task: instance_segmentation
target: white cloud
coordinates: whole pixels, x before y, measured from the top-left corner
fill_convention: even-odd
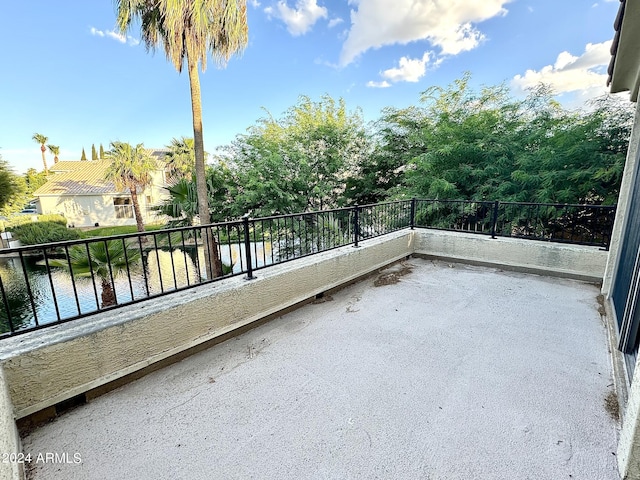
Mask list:
[[[611,41],[595,44],[587,44],[581,56],[577,57],[566,51],[561,52],[553,65],[548,65],[539,70],[527,70],[524,75],[516,75],[511,82],[513,87],[522,91],[542,83],[550,85],[557,94],[572,92],[578,92],[582,95],[588,97],[597,96],[607,92],[606,84],[607,76],[604,69],[611,59],[610,52]]]
[[[107,36],[121,43],[126,43],[126,36],[122,34],[112,31],[107,30],[105,33]]]
[[[113,39],[123,44],[128,44],[131,46],[135,46],[139,44],[140,40],[135,38],[131,36],[126,36],[117,32],[109,30],[102,31],[91,26],[90,31],[91,35],[101,37],[108,37]]]
[[[367,87],[376,88],[385,88],[392,87],[390,83],[386,81],[377,82],[373,81],[369,81],[366,85]]]
[[[476,24],[497,16],[506,15],[507,11],[504,6],[512,0],[486,0],[470,2],[466,0],[452,0],[437,2],[430,0],[349,0],[349,4],[354,5],[358,8],[351,11],[351,28],[341,53],[340,63],[344,66],[350,63],[359,55],[370,49],[393,44],[404,44],[419,40],[428,40],[432,45],[440,48],[442,54],[453,55],[476,48],[486,37],[476,28]]]
[[[249,2],[252,7],[257,8],[262,4],[257,0],[250,0]]]
[[[263,10],[269,15],[278,18],[285,23],[289,32],[294,36],[302,35],[308,32],[311,28],[319,19],[328,17],[328,12],[326,8],[316,4],[317,0],[297,0],[294,8],[289,7],[286,0],[279,0],[275,7],[268,7]]]
[[[344,22],[345,21],[341,18],[332,18],[328,23],[328,27],[331,28],[332,28]]]
[[[430,58],[429,52],[425,52],[422,58],[411,59],[407,57],[402,57],[399,61],[399,67],[386,70],[381,73],[381,76],[393,82],[398,82],[402,81],[411,82],[418,82],[420,78],[424,76],[426,72],[426,66]]]

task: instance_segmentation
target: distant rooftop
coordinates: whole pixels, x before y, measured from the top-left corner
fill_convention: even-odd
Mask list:
[[[117,193],[117,189],[113,183],[104,179],[105,173],[111,161],[106,160],[97,160],[95,161],[60,161],[49,169],[50,173],[48,181],[33,193],[34,196],[47,195],[65,195],[108,194]]]
[[[113,183],[104,179],[106,170],[110,164],[110,160],[94,160],[92,161],[59,161],[50,167],[48,181],[34,192],[33,196],[50,195],[94,195],[123,193],[118,191]],[[166,156],[167,149],[155,149],[150,152],[159,162]]]

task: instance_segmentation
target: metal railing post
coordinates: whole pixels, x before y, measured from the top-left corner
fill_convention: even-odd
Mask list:
[[[358,245],[360,234],[360,230],[359,217],[360,207],[356,204],[354,207],[354,247],[359,247],[359,243]]]
[[[414,196],[411,200],[410,217],[410,229],[413,230],[415,226],[415,217],[416,203],[416,199]]]
[[[493,207],[492,221],[491,228],[491,238],[494,239],[496,238],[495,234],[496,232],[496,228],[498,217],[499,201],[495,201]]]
[[[242,218],[243,223],[244,235],[245,257],[247,268],[247,276],[244,278],[247,280],[251,280],[256,278],[253,275],[253,270],[251,250],[251,245],[249,233],[249,215],[247,212]]]

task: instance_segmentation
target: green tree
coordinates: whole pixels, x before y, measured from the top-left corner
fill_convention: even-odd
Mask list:
[[[145,232],[144,225],[138,198],[138,193],[142,193],[147,186],[150,185],[152,180],[151,173],[158,168],[155,159],[148,150],[144,148],[143,144],[139,144],[134,147],[127,143],[121,142],[111,142],[111,150],[106,153],[106,156],[111,162],[105,173],[105,178],[113,182],[118,190],[128,190],[132,201],[138,232]]]
[[[60,151],[60,148],[61,147],[49,144],[48,143],[47,147],[50,153],[54,155],[54,163],[57,163],[59,160],[58,156]]]
[[[398,198],[416,195],[422,198],[488,200],[549,203],[614,203],[617,196],[631,123],[631,109],[609,97],[601,99],[587,109],[567,112],[554,98],[552,90],[543,85],[531,90],[525,100],[513,98],[505,85],[483,87],[477,90],[472,88],[468,74],[447,87],[431,87],[422,93],[420,105],[405,110],[387,109],[384,113],[375,151],[371,159],[353,180],[353,198],[366,192],[373,200],[385,194]]]
[[[105,154],[104,149],[102,144],[100,144],[99,151],[99,156],[100,160],[103,160],[105,158]]]
[[[219,162],[214,165],[207,167],[207,181],[208,203],[212,221],[217,222],[227,221],[242,215],[236,204],[237,191],[233,187],[237,185],[237,180],[232,172],[224,162]],[[197,188],[193,178],[189,179],[183,177],[174,185],[167,188],[170,196],[163,204],[156,208],[159,212],[174,219],[169,222],[170,227],[193,225],[194,219],[198,214],[198,203]]]
[[[246,0],[187,0],[180,2],[169,0],[116,0],[117,14],[117,24],[121,33],[126,34],[136,20],[140,21],[142,38],[148,49],[153,49],[162,44],[167,58],[180,73],[186,62],[190,83],[194,138],[196,180],[200,208],[199,212],[201,223],[206,224],[210,223],[206,186],[205,157],[202,122],[201,97],[198,69],[198,63],[205,71],[207,58],[210,51],[219,65],[225,65],[231,56],[243,50],[248,42],[248,31],[246,15]],[[205,250],[205,260],[207,265],[214,265],[213,271],[207,272],[213,276],[220,276],[222,272],[216,245],[209,245]]]
[[[174,137],[169,145],[167,145],[168,152],[166,154],[165,158],[169,175],[174,178],[179,179],[191,179],[195,171],[195,156],[194,141],[192,138],[182,137],[178,139]]]
[[[248,134],[238,136],[226,154],[237,167],[238,182],[241,187],[235,196],[238,207],[245,211],[251,210],[254,215],[268,215],[324,209],[338,207],[346,187],[346,178],[370,152],[370,144],[360,112],[349,112],[343,99],[337,101],[326,95],[316,102],[304,96],[279,119],[269,116],[259,120],[258,124],[250,128]]]
[[[13,185],[14,189],[0,209],[0,215],[7,217],[21,211],[29,201],[31,197],[27,190],[27,185],[24,178],[10,172],[9,179],[6,178],[2,168],[0,168],[0,188],[3,193],[6,192],[5,187],[6,182],[9,181]],[[0,194],[0,203],[2,202],[1,198],[5,196]]]
[[[160,205],[153,208],[161,214],[172,218],[167,225],[170,228],[194,225],[194,219],[198,213],[198,200],[195,182],[182,177],[177,183],[167,188],[169,197]]]
[[[347,179],[343,203],[348,204],[358,204],[362,205],[380,202],[395,197],[405,197],[407,188],[406,183],[406,174],[407,164],[416,156],[425,151],[424,141],[419,135],[424,119],[424,115],[420,108],[414,107],[399,109],[388,107],[383,110],[381,118],[374,123],[374,133],[372,140],[374,147],[373,152],[358,163]]]
[[[45,145],[48,141],[48,137],[38,133],[33,133],[35,134],[31,137],[36,143],[40,144],[40,149],[41,151],[43,164],[45,173],[48,173],[48,168],[45,155],[46,151],[46,149]]]
[[[81,161],[87,161],[87,157],[85,152],[84,147],[82,148]]]
[[[69,249],[69,258],[64,260],[50,260],[52,265],[72,270],[73,274],[80,277],[86,277],[97,276],[101,282],[101,308],[112,306],[117,304],[114,286],[111,280],[111,275],[115,277],[129,266],[140,260],[140,252],[136,249],[126,249],[123,241],[115,240],[89,242],[86,247],[82,245],[74,246]]]
[[[97,152],[95,146],[95,144],[92,144],[92,150],[91,154],[92,158],[93,161],[98,160],[98,157]]]
[[[6,203],[0,207],[0,214],[4,216],[8,216],[22,210],[27,203],[33,198],[32,193],[45,183],[47,182],[47,176],[44,171],[38,173],[34,168],[29,168],[26,173],[22,176],[15,175],[9,170],[10,182],[14,185],[15,189],[10,194]],[[0,180],[0,199],[3,193],[9,191],[2,180]],[[2,163],[0,159],[0,179],[4,178]],[[5,163],[4,168],[8,169],[8,167]]]
[[[27,188],[27,192],[30,194],[36,190],[47,182],[47,177],[45,172],[37,172],[37,170],[33,168],[29,168],[24,175],[25,180]]]
[[[0,208],[3,208],[10,203],[13,197],[20,193],[22,187],[18,177],[14,174],[6,161],[0,156]]]

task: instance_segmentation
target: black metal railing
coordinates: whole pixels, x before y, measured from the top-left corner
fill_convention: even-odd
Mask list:
[[[616,211],[616,206],[592,205],[552,204],[449,200],[426,200],[420,199],[416,200],[414,226],[490,235],[494,238],[498,236],[523,238],[546,241],[595,246],[608,249]]]
[[[237,221],[22,247],[2,250],[3,256],[0,260],[0,339],[84,317],[95,313],[157,297],[237,275],[254,278],[254,272],[273,265],[349,245],[360,246],[358,242],[407,228],[424,227],[477,233],[493,236],[508,236],[591,245],[608,248],[615,212],[613,206],[563,205],[414,199],[329,210],[251,219],[247,216]]]

